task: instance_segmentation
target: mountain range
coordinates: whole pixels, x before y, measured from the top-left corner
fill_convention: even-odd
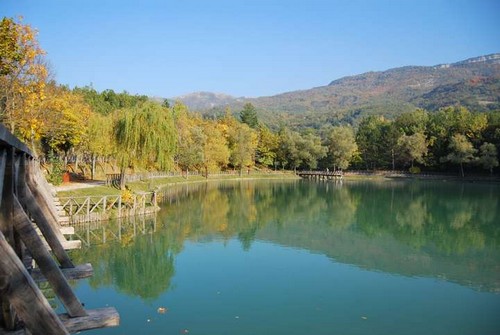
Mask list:
[[[234,97],[224,94],[205,92],[197,92],[174,98],[171,100],[180,100],[193,110],[209,116],[220,114],[227,106],[234,112],[239,112],[245,103],[250,102],[256,107],[259,119],[271,126],[283,124],[294,127],[318,127],[326,122],[331,123],[355,123],[361,117],[371,114],[378,114],[392,117],[406,111],[423,108],[430,112],[449,105],[461,105],[475,111],[500,110],[500,52],[489,55],[477,57],[450,64],[442,64],[434,66],[408,66],[344,77],[333,81],[327,85],[304,90],[288,92],[272,96],[254,98]]]

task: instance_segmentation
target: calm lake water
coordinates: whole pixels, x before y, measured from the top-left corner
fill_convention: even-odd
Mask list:
[[[265,180],[184,185],[175,190],[155,218],[77,226],[77,233],[86,246],[71,255],[77,263],[92,262],[95,273],[92,278],[75,283],[76,293],[88,308],[115,306],[121,315],[121,327],[84,332],[88,334],[308,334],[500,334],[500,185],[394,181],[374,182],[344,181],[342,185],[333,182],[277,181]]]

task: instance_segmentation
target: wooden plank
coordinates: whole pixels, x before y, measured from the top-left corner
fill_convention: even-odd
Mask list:
[[[74,235],[75,233],[74,227],[67,226],[65,227],[61,227],[59,228],[62,234],[65,235]]]
[[[89,263],[78,265],[73,268],[60,269],[67,280],[75,280],[87,278],[93,276],[93,266]],[[34,281],[38,283],[48,281],[43,275],[39,268],[34,268],[36,269],[31,270],[31,275]]]
[[[22,240],[30,252],[33,258],[40,268],[43,274],[48,280],[52,288],[63,304],[68,312],[72,316],[83,316],[87,314],[76,296],[49,252],[45,247],[41,239],[38,235],[30,220],[24,211],[18,200],[14,196],[14,213],[13,222],[15,230],[18,232]]]
[[[87,316],[79,317],[75,317],[71,318],[68,314],[60,314],[59,317],[62,322],[68,331],[72,333],[75,333],[80,331],[106,327],[111,327],[118,326],[120,322],[120,318],[118,313],[116,309],[112,307],[105,307],[107,308],[102,308],[87,310]]]
[[[2,292],[2,296],[6,296],[8,300],[31,333],[36,334],[47,334],[62,335],[69,334],[66,330],[64,326],[34,282],[15,252],[8,243],[3,234],[0,232],[0,263],[0,288]]]

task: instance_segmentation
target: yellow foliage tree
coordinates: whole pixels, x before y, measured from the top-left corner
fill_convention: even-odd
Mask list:
[[[45,116],[42,131],[43,141],[51,150],[61,153],[67,154],[72,149],[78,148],[84,144],[87,133],[87,123],[91,114],[91,109],[83,100],[82,96],[69,90],[64,87],[56,86],[53,82],[47,86],[47,96],[41,105],[41,109]]]
[[[29,26],[21,24],[21,19],[17,22],[10,18],[3,18],[0,22],[0,102],[0,119],[11,131],[17,134],[25,140],[29,140],[33,145],[33,141],[39,138],[44,124],[44,119],[40,104],[45,99],[45,89],[48,73],[43,57],[45,53],[40,47],[36,38],[36,31]]]

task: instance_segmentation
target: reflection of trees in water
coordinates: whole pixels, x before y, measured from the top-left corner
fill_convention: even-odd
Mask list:
[[[154,228],[158,229],[154,218],[143,220],[133,219],[127,222],[116,221],[98,224],[92,223],[81,225],[75,229],[80,236],[92,236],[87,242],[101,244],[97,246],[86,247],[81,250],[72,251],[72,257],[78,263],[91,262],[94,269],[94,275],[89,280],[90,287],[113,285],[120,291],[132,296],[138,296],[144,299],[154,299],[169,288],[171,280],[174,274],[174,255],[181,250],[183,241],[177,240],[178,232],[174,230],[162,230],[162,234],[153,234]]]
[[[237,237],[246,251],[256,238],[275,241],[281,244],[317,251],[347,263],[411,275],[447,273],[456,278],[471,276],[468,269],[489,267],[489,277],[495,277],[499,271],[498,266],[489,266],[500,259],[498,252],[500,231],[496,221],[500,217],[498,187],[436,183],[374,182],[315,183],[296,181],[279,182],[273,181],[242,181],[236,182],[206,183],[179,187],[171,192],[171,198],[153,221],[135,226],[113,223],[92,231],[95,236],[105,236],[109,241],[114,235],[121,243],[111,243],[92,248],[87,248],[75,254],[83,261],[91,261],[97,274],[90,280],[92,286],[115,284],[123,292],[146,299],[153,299],[169,288],[174,271],[174,256],[181,251],[185,240],[202,241],[216,237],[226,240]]]
[[[481,250],[486,244],[497,245],[500,228],[494,221],[500,217],[498,208],[500,195],[498,186],[476,185],[462,185],[442,183],[401,183],[386,186],[373,184],[361,183],[350,188],[353,194],[359,194],[361,199],[357,214],[357,221],[360,229],[368,234],[375,234],[379,232],[387,232],[399,239],[415,247],[420,247],[432,244],[444,252],[449,253],[462,253],[468,250]],[[376,198],[369,195],[377,193]]]

